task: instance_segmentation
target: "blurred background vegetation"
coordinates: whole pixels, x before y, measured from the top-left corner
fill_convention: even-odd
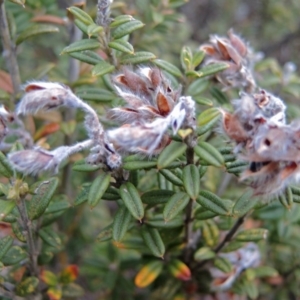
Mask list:
[[[156,56],[180,67],[180,53],[184,44],[194,49],[208,40],[210,34],[226,35],[227,30],[232,28],[246,40],[255,51],[262,51],[265,58],[255,66],[259,85],[283,97],[289,104],[289,119],[299,117],[300,79],[294,72],[290,81],[285,81],[286,63],[291,62],[299,67],[300,27],[299,18],[300,2],[295,0],[272,0],[258,1],[192,0],[188,2],[179,0],[126,0],[112,3],[112,18],[122,14],[129,14],[147,25],[131,35],[130,40],[136,50],[153,52]],[[86,205],[76,206],[67,210],[54,226],[65,246],[54,251],[54,257],[43,257],[53,272],[60,272],[63,266],[74,264],[81,267],[78,282],[85,292],[81,299],[168,299],[164,295],[169,293],[175,282],[164,277],[165,290],[157,284],[153,287],[154,293],[150,295],[148,290],[140,290],[136,291],[132,280],[141,264],[141,252],[126,249],[120,250],[111,243],[97,243],[95,238],[100,231],[110,223],[117,210],[117,204],[112,201],[101,202],[92,210]],[[59,32],[36,36],[26,40],[17,49],[17,53],[22,83],[35,79],[63,82],[69,85],[77,92],[86,87],[107,87],[106,79],[90,76],[91,66],[82,62],[77,78],[72,78],[72,61],[68,55],[60,55],[63,48],[70,44],[72,27],[67,20],[66,8],[84,1],[42,0],[27,0],[25,8],[5,0],[11,35],[15,42],[24,30],[32,25],[50,24],[59,28]],[[262,260],[280,271],[279,283],[264,282],[260,288],[260,299],[264,299],[275,285],[279,296],[273,295],[273,299],[298,299],[300,292],[297,284],[300,278],[300,269],[292,269],[300,263],[299,254],[300,246],[299,234],[300,212],[297,206],[291,213],[278,203],[256,213],[248,226],[252,226],[252,222],[257,222],[270,230],[270,240],[268,245],[263,245],[264,252]],[[60,129],[42,143],[47,143],[53,148],[74,134],[76,126],[70,121],[64,120],[60,114],[55,112],[48,115],[48,121],[60,123]],[[95,174],[72,171],[71,182],[67,195],[72,205],[84,182],[90,182],[95,178]],[[12,108],[12,93],[5,83],[7,69],[4,58],[0,57],[0,101]],[[219,170],[208,170],[203,186],[213,191],[217,190],[223,178]],[[143,191],[152,188],[154,172],[144,172],[138,187]],[[237,181],[233,179],[222,196],[227,198],[240,196],[241,187],[237,185]],[[95,20],[96,14],[96,1],[87,0],[85,9]],[[46,119],[45,115],[34,123],[27,124],[33,134]],[[107,109],[106,104],[90,101],[99,114],[103,115]],[[76,136],[82,136],[84,131],[80,123],[83,119],[79,112],[77,119]],[[228,100],[236,97],[238,91],[230,91],[224,95],[226,103],[222,103],[226,107],[230,107]],[[224,218],[223,228],[230,228],[233,224],[232,220]],[[209,137],[211,144],[218,144],[219,138],[213,134]],[[207,88],[202,90],[207,98],[214,98]],[[249,290],[248,295],[255,299],[259,293]],[[222,99],[213,99],[216,106],[220,105]],[[58,190],[65,192],[63,182]],[[118,99],[113,99],[112,106],[117,103]],[[78,155],[74,160],[80,159],[84,156]],[[188,299],[183,296],[175,299]],[[285,286],[285,281],[290,279],[289,283]],[[0,52],[4,51],[0,43]],[[173,230],[172,234],[176,236],[177,232]],[[51,16],[48,20],[44,15]],[[247,274],[248,278],[254,274]]]

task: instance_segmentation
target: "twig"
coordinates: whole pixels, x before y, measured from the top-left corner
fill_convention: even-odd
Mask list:
[[[62,190],[71,198],[72,198],[74,190],[72,187],[71,177],[72,173],[72,164],[67,164],[63,171],[62,182]],[[68,77],[68,82],[73,83],[78,79],[80,71],[80,64],[79,60],[70,57],[69,62]],[[69,29],[69,40],[70,44],[75,42],[81,40],[82,36],[82,31],[72,22]],[[69,108],[63,115],[63,119],[67,122],[75,119],[76,113],[75,108]],[[71,135],[66,135],[64,145],[72,145],[75,141],[75,135],[73,134]],[[75,4],[79,1],[73,0],[73,4]]]
[[[26,199],[22,198],[19,205],[17,206],[25,229],[25,233],[27,238],[29,257],[30,259],[30,270],[32,275],[34,276],[38,276],[37,254],[35,246],[31,224],[31,222],[28,217],[26,205],[25,200]]]
[[[20,90],[21,82],[18,64],[17,62],[16,51],[16,46],[11,39],[9,31],[8,23],[6,15],[4,0],[0,0],[0,33],[2,38],[3,50],[3,55],[4,59],[7,63],[7,67],[9,71],[12,81],[14,93],[15,96]]]
[[[111,21],[110,14],[110,5],[112,1],[108,0],[98,0],[97,9],[97,16],[96,23],[104,28],[104,34],[102,37],[101,41],[103,45],[105,53],[106,53],[109,59],[110,63],[116,67],[117,69],[118,65],[118,62],[114,53],[110,47],[108,45],[110,38],[111,32],[110,34],[110,29],[109,25]]]
[[[244,222],[246,215],[246,214],[242,216],[238,218],[238,219],[234,225],[226,235],[222,242],[214,249],[214,252],[217,253],[224,247],[226,243],[230,241],[233,236],[239,228]]]
[[[192,217],[193,201],[194,200],[190,199],[186,209],[185,226],[185,241],[186,245],[184,253],[184,258],[186,262],[189,262],[191,253],[191,243],[190,243],[192,232]],[[195,163],[194,162],[194,149],[190,147],[188,147],[186,151],[186,153],[187,165]]]
[[[242,216],[238,218],[238,219],[234,225],[226,235],[219,245],[214,249],[214,252],[217,253],[221,251],[226,244],[226,243],[230,241],[239,228],[244,222],[245,218],[246,218],[247,214],[246,214]],[[209,260],[203,260],[203,261],[195,265],[193,268],[194,271],[203,267]]]

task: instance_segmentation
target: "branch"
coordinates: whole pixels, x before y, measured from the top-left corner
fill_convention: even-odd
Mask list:
[[[25,233],[27,240],[29,257],[30,261],[30,267],[31,275],[38,277],[39,274],[37,260],[38,254],[36,250],[35,244],[33,236],[32,228],[31,226],[32,224],[28,217],[26,205],[25,200],[26,199],[22,198],[18,206],[17,205],[23,224],[24,229],[25,227]]]
[[[231,229],[226,235],[222,242],[214,249],[215,254],[216,253],[220,252],[220,250],[224,247],[226,243],[230,241],[235,233],[236,233],[239,228],[244,222],[246,215],[246,214],[242,216],[238,218],[238,219],[234,225]]]
[[[192,225],[192,215],[193,205],[193,201],[191,198],[186,209],[185,228],[185,240],[186,246],[184,252],[184,258],[186,262],[189,262],[191,253],[191,245]],[[187,165],[195,163],[194,162],[194,149],[190,147],[188,147],[186,151],[186,153]]]
[[[71,180],[72,172],[72,164],[67,164],[63,171],[61,189],[71,198],[72,198],[74,191]],[[74,58],[70,57],[69,60],[68,79],[69,83],[73,83],[79,78],[80,70],[80,61]],[[82,31],[76,26],[74,22],[70,22],[69,33],[69,43],[71,44],[82,39]],[[63,117],[66,122],[70,121],[75,119],[76,113],[75,108],[70,108],[63,113]],[[75,141],[75,134],[70,135],[66,135],[64,145],[72,145]],[[79,1],[73,0],[73,4],[75,4]]]
[[[9,71],[12,81],[14,91],[14,95],[16,95],[20,90],[21,82],[18,64],[17,62],[16,51],[16,46],[13,41],[12,41],[10,36],[7,18],[5,9],[4,0],[0,0],[0,32],[2,40],[3,48],[4,49],[3,54],[2,53],[4,59],[7,63],[7,67]]]
[[[238,219],[234,225],[226,235],[224,239],[222,241],[214,250],[215,253],[217,253],[221,251],[227,242],[229,242],[242,224],[243,224],[247,214],[246,214],[242,216],[238,218]],[[204,260],[198,264],[196,264],[193,268],[194,271],[203,267],[209,260]]]

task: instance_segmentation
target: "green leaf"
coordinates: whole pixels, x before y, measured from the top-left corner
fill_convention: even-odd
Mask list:
[[[200,193],[200,194],[196,201],[202,206],[218,215],[229,215],[230,212],[225,202],[220,198],[216,195],[210,192],[205,190],[201,190]]]
[[[148,161],[142,160],[140,161],[130,161],[126,162],[126,160],[123,164],[123,168],[130,171],[135,170],[148,169],[156,166],[157,162],[155,161]]]
[[[75,18],[81,21],[86,25],[88,25],[95,24],[92,18],[85,12],[81,9],[77,7],[74,6],[67,8],[67,10],[76,17]]]
[[[112,236],[115,241],[119,242],[122,240],[126,233],[129,227],[130,223],[132,219],[132,215],[131,214],[125,206],[121,206],[118,210],[114,218],[112,230]]]
[[[110,183],[111,176],[108,174],[102,173],[104,174],[100,174],[93,182],[90,188],[88,196],[88,203],[91,208],[94,208],[98,203],[107,189]]]
[[[223,92],[218,88],[214,86],[210,88],[210,92],[213,97],[221,104],[225,104],[229,102],[228,98],[224,92]]]
[[[81,98],[84,100],[89,101],[96,101],[107,102],[111,101],[116,98],[116,95],[106,89],[100,88],[88,87],[84,87],[86,88],[81,88],[76,90],[76,94]],[[97,166],[102,166],[102,164],[97,164]],[[84,160],[80,161],[83,163],[86,161]],[[75,165],[77,163],[76,161]]]
[[[213,104],[212,100],[209,99],[204,97],[199,96],[195,96],[194,95],[193,100],[195,100],[195,102],[201,105],[212,106],[213,106]]]
[[[195,153],[203,160],[210,165],[212,165],[216,167],[220,167],[224,166],[224,158],[216,148],[210,144],[206,142],[199,142],[197,146],[194,149]]]
[[[242,290],[246,293],[243,293],[249,297],[249,298],[254,300],[258,298],[259,293],[257,285],[254,281],[245,281],[244,284],[244,290]]]
[[[198,117],[197,122],[200,127],[205,125],[209,123],[213,120],[216,119],[218,120],[220,116],[220,110],[217,108],[209,108],[201,113]]]
[[[62,242],[58,234],[50,227],[47,227],[40,229],[38,233],[42,240],[49,245],[55,248],[60,248],[60,247],[62,244]]]
[[[198,71],[199,75],[199,77],[203,77],[215,74],[228,68],[229,66],[229,64],[227,63],[221,62],[219,63],[210,64],[206,66],[205,66]]]
[[[95,171],[101,168],[102,165],[101,164],[97,165],[94,165],[86,163],[85,159],[77,161],[73,164],[72,168],[74,171],[83,172],[90,172]],[[84,98],[81,95],[81,93],[77,93],[77,94],[80,98]]]
[[[143,202],[143,203],[151,205],[161,204],[165,203],[173,196],[175,192],[168,190],[153,190],[143,194],[141,198]]]
[[[39,279],[37,277],[29,276],[31,277],[26,277],[17,285],[16,290],[16,294],[20,296],[24,296],[32,294],[37,288],[39,283]]]
[[[249,166],[249,162],[245,161],[233,161],[235,162],[226,163],[226,168],[228,173],[238,174],[244,171]]]
[[[87,201],[88,200],[88,196],[90,189],[90,184],[86,185],[83,185],[81,190],[79,194],[77,196],[74,203],[75,206],[79,205]]]
[[[18,45],[22,43],[24,41],[32,37],[37,35],[42,34],[50,33],[59,32],[59,28],[51,25],[47,25],[39,24],[38,25],[34,25],[26,29],[20,33],[16,40],[16,45]]]
[[[0,174],[8,178],[12,177],[14,173],[13,170],[6,157],[1,151],[0,153]]]
[[[205,56],[206,52],[205,54],[205,51],[201,50],[197,50],[196,54],[195,52],[192,58],[192,65],[194,68],[198,66],[203,60]]]
[[[29,202],[28,207],[28,215],[30,220],[33,220],[38,218],[44,213],[50,202],[54,194],[59,182],[57,178],[53,177],[46,181],[41,182],[35,192],[36,193]]]
[[[164,169],[163,169],[159,171],[166,179],[175,185],[180,186],[184,185],[183,184],[183,183],[182,179],[178,177],[178,176],[173,173],[175,172],[170,170]]]
[[[103,61],[99,63],[92,68],[92,72],[91,70],[93,76],[102,76],[109,73],[113,72],[115,69],[115,67],[107,62]]]
[[[51,213],[47,213],[43,215],[41,226],[42,227],[48,226],[58,219],[64,212],[64,210],[60,210],[62,211],[59,211]]]
[[[195,80],[189,85],[189,86],[187,90],[187,94],[193,97],[194,98],[199,95],[203,93],[207,88],[209,85],[209,80],[207,79],[200,78]]]
[[[253,228],[255,229],[249,229],[240,231],[235,237],[235,240],[238,241],[244,242],[257,241],[268,238],[267,237],[268,231],[267,229],[257,228]]]
[[[218,215],[217,214],[203,207],[201,207],[195,212],[195,216],[194,217],[198,220],[204,220],[213,218]]]
[[[108,241],[108,240],[112,239],[113,225],[113,223],[109,225],[102,229],[97,236],[97,241],[100,242]]]
[[[62,54],[76,52],[78,52],[86,50],[91,50],[100,48],[101,44],[95,39],[83,39],[79,41],[77,41],[64,48],[61,53]]]
[[[92,51],[88,50],[81,52],[73,52],[69,53],[70,56],[83,62],[93,65],[95,65],[103,61],[103,59],[96,53]]]
[[[243,247],[245,244],[244,242],[232,241],[230,241],[230,242],[226,244],[226,245],[222,250],[222,252],[227,253],[235,251]]]
[[[268,266],[261,266],[251,269],[255,272],[255,276],[256,278],[271,277],[278,276],[278,271],[272,267]]]
[[[156,57],[153,53],[144,51],[138,51],[131,55],[126,55],[121,59],[121,63],[124,64],[136,64],[148,62],[153,60],[157,58]]]
[[[10,2],[20,5],[24,7],[25,2],[27,1],[25,0],[9,0]]]
[[[71,206],[66,195],[60,195],[60,196],[53,200],[47,208],[45,212],[45,214],[50,214],[62,211],[64,211],[69,208],[71,207]]]
[[[190,48],[191,47],[184,46],[181,51],[180,57],[181,63],[181,65],[184,70],[190,70],[192,67],[192,52]]]
[[[293,194],[291,188],[287,187],[284,192],[284,194],[277,195],[280,202],[286,209],[291,210],[291,209],[293,205]]]
[[[118,189],[111,186],[110,186],[103,195],[102,199],[105,200],[112,201],[119,200],[120,198],[119,190]]]
[[[219,119],[219,117],[216,118],[211,120],[211,121],[204,125],[197,128],[196,131],[199,136],[200,136],[206,133],[214,127],[217,123]]]
[[[182,216],[177,216],[175,217],[171,220],[167,222],[165,222],[165,220],[162,214],[158,214],[146,220],[145,221],[146,224],[152,227],[162,229],[171,228],[175,228],[183,226],[183,220]]]
[[[13,201],[5,200],[0,200],[0,221],[2,221],[13,209],[16,205],[17,204]]]
[[[131,21],[124,23],[118,26],[114,31],[112,35],[112,36],[114,39],[118,39],[126,35],[131,33],[136,30],[142,28],[145,24],[144,25],[141,21],[135,20],[131,20]]]
[[[104,30],[103,27],[100,26],[95,24],[92,24],[88,26],[87,29],[87,34],[89,37],[89,38],[94,35],[98,34],[98,33],[103,31]]]
[[[152,228],[146,225],[144,225],[142,229],[142,236],[145,243],[153,255],[159,257],[163,258],[165,251],[165,247],[161,237],[158,230],[154,228]]]
[[[15,265],[16,264],[27,258],[27,253],[25,250],[18,246],[14,246],[10,248],[2,258],[1,260],[4,265],[7,266]]]
[[[117,40],[115,40],[109,43],[108,46],[113,49],[123,52],[123,53],[132,54],[134,53],[134,49],[132,45],[128,42],[121,39]]]
[[[0,239],[0,261],[2,258],[10,248],[13,242],[13,238],[10,236],[5,236],[5,237]]]
[[[258,197],[253,197],[253,191],[249,190],[243,194],[236,202],[234,205],[233,210],[233,216],[241,216],[245,214],[249,211],[255,206],[259,199]]]
[[[110,27],[113,28],[117,27],[125,23],[135,20],[131,15],[122,15],[115,17],[112,23],[110,23]]]
[[[200,191],[200,176],[198,168],[194,165],[187,165],[183,170],[182,178],[183,178],[184,187],[187,193],[191,198],[192,200],[196,200]]]
[[[201,261],[210,259],[215,257],[215,252],[213,251],[208,247],[201,247],[201,248],[197,250],[194,254],[194,257],[195,261],[199,262]]]
[[[224,257],[219,257],[221,256],[217,257],[216,257],[214,261],[214,267],[218,268],[220,270],[225,273],[230,273],[232,269],[232,266],[229,260]]]
[[[121,185],[120,190],[120,195],[125,205],[131,213],[133,217],[141,222],[141,220],[144,216],[144,208],[141,199],[137,190],[133,184],[129,182],[126,183]]]
[[[74,22],[77,27],[85,34],[87,35],[88,24],[87,26],[85,23],[78,19],[75,19]]]
[[[165,222],[167,222],[174,218],[181,211],[186,207],[189,202],[190,198],[188,194],[182,192],[178,192],[171,197],[166,204],[163,211],[163,214]]]
[[[182,74],[180,70],[174,65],[166,61],[159,59],[155,59],[153,62],[155,65],[171,74],[177,77],[182,77]]]
[[[63,285],[62,290],[62,295],[67,298],[76,298],[84,296],[85,292],[83,288],[77,284],[73,282],[70,283],[66,285]]]
[[[11,227],[15,236],[16,236],[16,238],[20,240],[20,241],[25,243],[27,241],[26,237],[23,232],[23,228],[21,226],[18,221],[11,223]]]
[[[175,192],[170,190],[153,190],[143,194],[141,197],[141,199],[143,203],[151,205],[160,204],[166,203],[170,198],[172,196],[176,193]]]
[[[183,143],[174,141],[166,147],[160,154],[158,158],[157,164],[157,168],[160,169],[166,168],[166,167],[178,158],[183,154],[184,154],[187,148],[187,145]]]
[[[214,247],[217,243],[219,239],[219,230],[215,222],[211,220],[205,220],[207,221],[203,221],[201,228],[202,235],[204,240],[205,244],[210,247]]]

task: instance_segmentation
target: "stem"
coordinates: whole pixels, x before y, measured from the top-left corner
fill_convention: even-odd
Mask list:
[[[37,257],[38,255],[35,246],[35,244],[32,229],[32,224],[28,217],[26,205],[25,200],[26,199],[22,198],[19,205],[17,206],[23,223],[23,227],[25,228],[25,234],[27,238],[28,246],[28,250],[30,261],[30,270],[32,275],[34,276],[38,276],[39,272],[38,273]]]
[[[6,13],[5,9],[4,0],[0,0],[0,32],[2,39],[3,49],[3,57],[5,61],[6,59],[8,69],[11,77],[14,93],[15,96],[20,90],[21,82],[18,64],[17,62],[16,51],[16,46],[12,40],[11,40]]]
[[[102,40],[105,52],[107,55],[111,64],[118,68],[118,62],[116,57],[113,51],[108,45],[108,44],[110,40],[110,29],[111,28],[107,27],[105,28],[104,29],[104,35],[103,40]]]
[[[186,246],[184,252],[184,258],[186,262],[189,262],[191,254],[191,246],[192,226],[192,217],[193,205],[193,201],[194,200],[190,199],[186,209],[185,226],[185,240]],[[186,151],[186,153],[187,165],[195,163],[194,162],[194,149],[190,147],[188,147]]]
[[[110,6],[111,2],[108,0],[98,0],[97,9],[97,18],[96,23],[104,28],[104,35],[102,35],[102,37],[101,41],[103,45],[104,50],[108,57],[111,64],[118,68],[118,62],[116,57],[113,51],[108,45],[111,36],[110,29],[109,25],[111,21],[110,16]]]
[[[246,215],[246,214],[242,216],[238,218],[238,219],[234,225],[226,235],[222,242],[214,249],[215,253],[217,253],[224,247],[226,243],[230,241],[233,236],[239,228],[244,222]]]
[[[216,253],[220,252],[223,247],[224,247],[226,243],[230,241],[241,225],[243,224],[247,214],[246,214],[242,216],[238,218],[238,219],[234,225],[226,235],[224,239],[222,241],[214,250],[215,254]],[[203,267],[209,260],[205,260],[195,265],[193,268],[194,271]]]
[[[62,182],[62,189],[71,199],[74,194],[74,190],[72,187],[72,168],[71,164],[67,164],[63,171]],[[78,79],[80,70],[80,62],[74,58],[70,58],[69,61],[68,79],[70,83],[74,83]],[[82,36],[82,32],[76,27],[73,22],[70,26],[70,44],[76,41],[81,40]],[[64,112],[63,117],[66,122],[70,121],[75,119],[76,113],[76,108],[70,108]],[[72,145],[75,140],[75,134],[70,135],[65,135],[65,139],[64,144],[67,145]]]

